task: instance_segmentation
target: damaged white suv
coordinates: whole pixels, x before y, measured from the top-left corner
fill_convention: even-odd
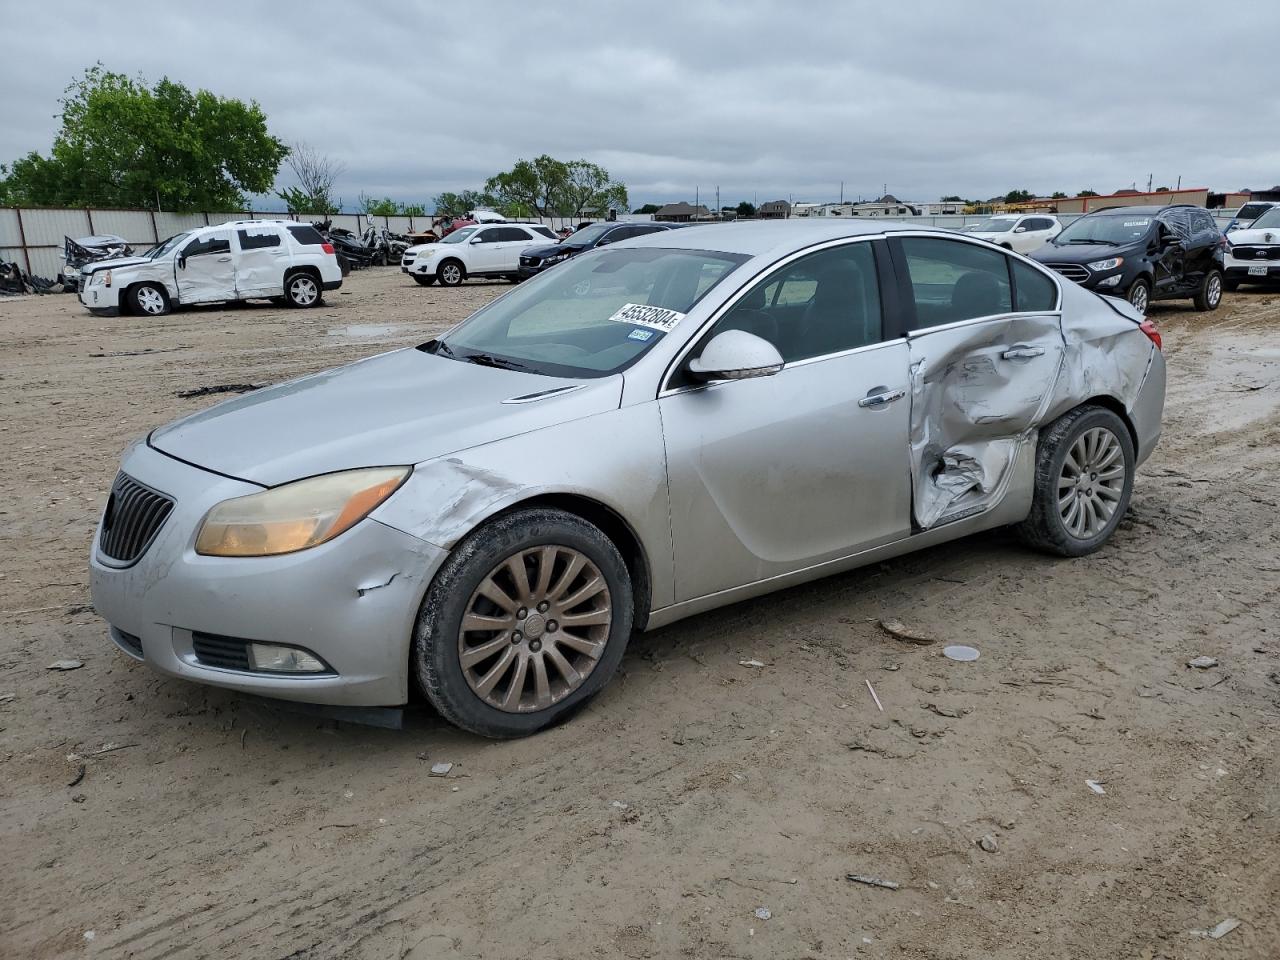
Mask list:
[[[320,304],[323,291],[340,288],[343,277],[332,245],[311,225],[282,220],[244,220],[195,229],[170,238],[137,257],[98,261],[82,268],[79,299],[93,314],[114,315],[124,312],[155,316],[167,314],[176,305],[265,298],[277,303],[303,308]]]

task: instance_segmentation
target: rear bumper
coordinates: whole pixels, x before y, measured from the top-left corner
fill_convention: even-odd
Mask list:
[[[323,281],[322,284],[322,290],[329,291],[339,289],[342,285],[342,279],[340,278],[335,280]]]
[[[1166,387],[1166,366],[1162,352],[1153,346],[1151,360],[1146,375],[1130,410],[1130,417],[1136,434],[1137,461],[1139,465],[1149,457],[1157,445],[1161,436]]]
[[[320,704],[363,706],[403,704],[408,698],[410,645],[417,614],[426,587],[447,554],[445,550],[368,518],[327,544],[293,554],[262,558],[220,558],[196,555],[193,542],[203,516],[213,504],[227,498],[262,490],[255,485],[215,475],[172,459],[140,443],[125,455],[123,471],[174,499],[175,506],[149,548],[133,566],[121,568],[99,554],[96,534],[89,565],[94,608],[108,622],[115,645],[163,674],[262,696]],[[280,675],[209,665],[197,652],[197,634],[302,647],[320,656],[332,668],[332,673]]]

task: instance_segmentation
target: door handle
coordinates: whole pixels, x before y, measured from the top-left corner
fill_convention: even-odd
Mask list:
[[[877,393],[870,393],[865,397],[858,401],[858,406],[862,408],[879,408],[902,398],[906,395],[904,390],[894,390]]]
[[[1015,347],[1006,350],[1001,353],[1002,358],[1008,360],[1028,360],[1042,356],[1046,353],[1043,347]]]
[[[229,256],[226,256],[217,258],[217,262],[223,263],[230,262],[232,258]]]

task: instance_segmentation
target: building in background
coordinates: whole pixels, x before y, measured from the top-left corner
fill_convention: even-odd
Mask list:
[[[791,216],[791,206],[786,200],[774,200],[762,203],[757,212],[757,217],[761,219],[784,219]]]
[[[716,220],[716,216],[704,205],[695,206],[685,202],[677,202],[664,205],[654,213],[653,218],[658,221],[687,223],[687,222]]]

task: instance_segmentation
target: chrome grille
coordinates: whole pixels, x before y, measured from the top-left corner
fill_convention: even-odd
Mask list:
[[[99,548],[105,557],[123,564],[132,564],[145,552],[172,510],[174,502],[171,498],[140,483],[121,471],[115,479],[103,517]]]
[[[529,267],[536,266],[539,262],[539,257],[521,255],[519,259],[520,265]]]
[[[1087,281],[1090,275],[1088,270],[1083,266],[1078,264],[1058,263],[1045,263],[1046,266],[1068,279],[1076,283],[1081,284]]]

